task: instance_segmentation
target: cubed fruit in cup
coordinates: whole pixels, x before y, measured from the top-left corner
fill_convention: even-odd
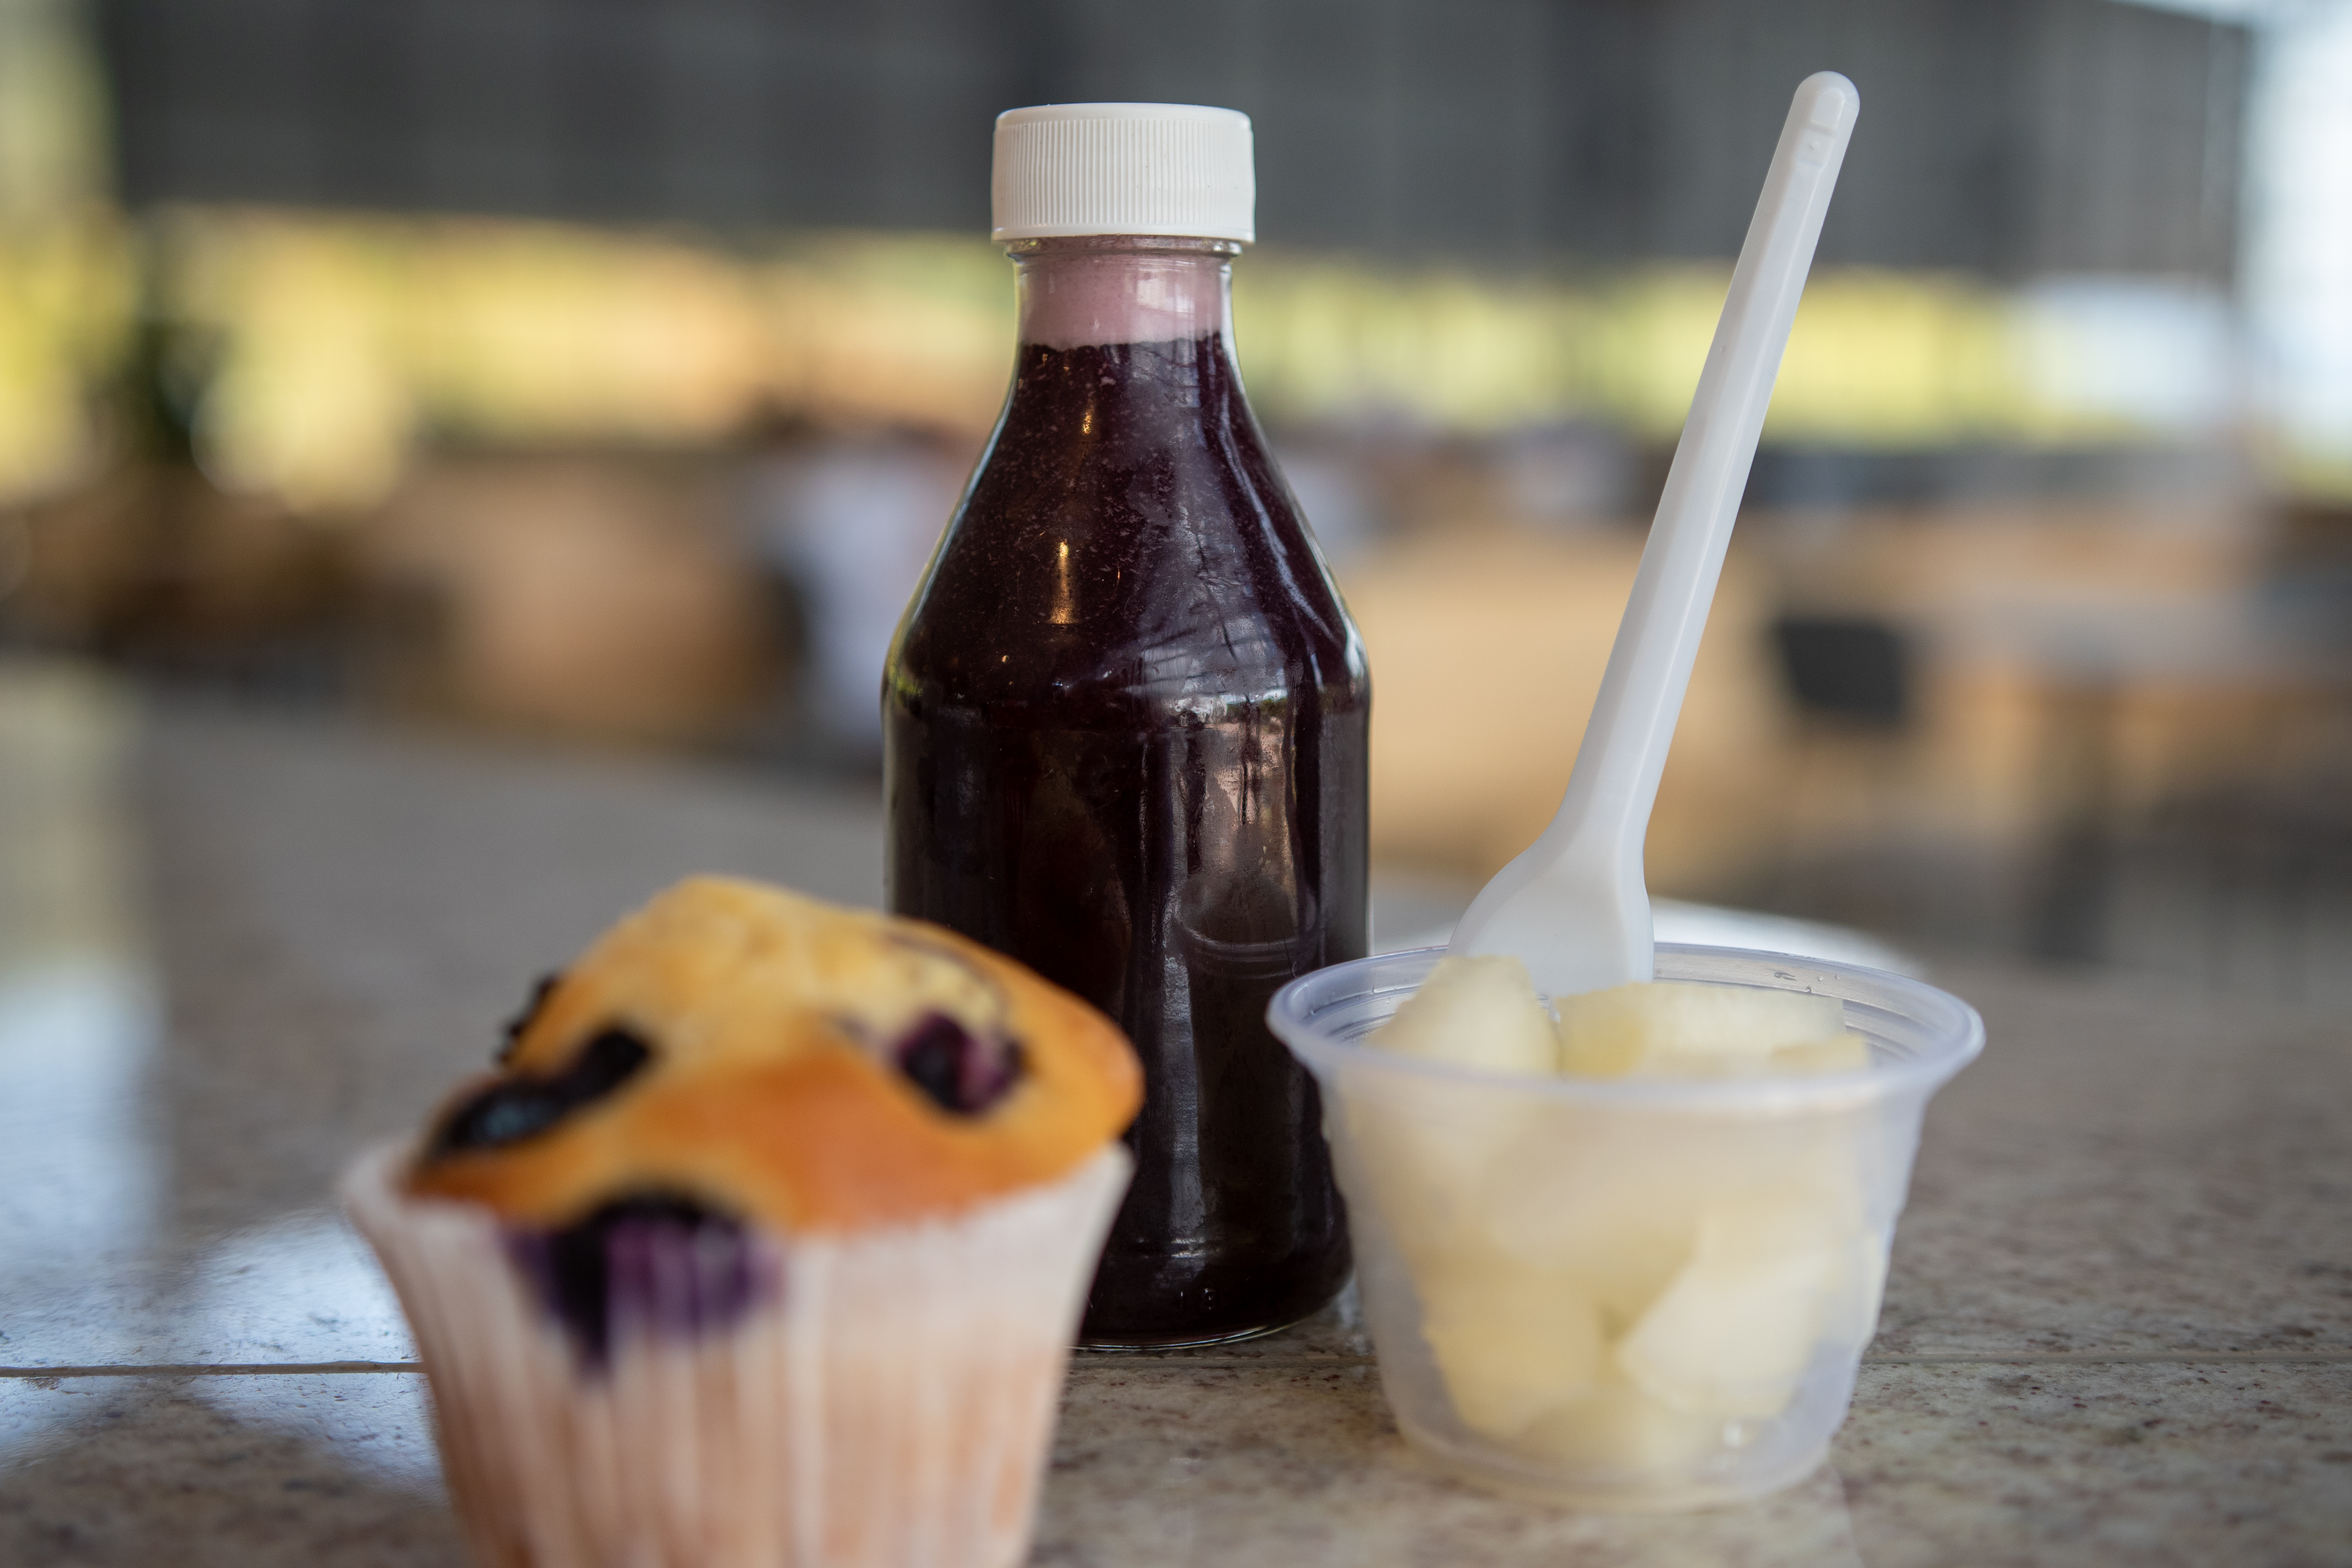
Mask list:
[[[1438,1084],[1409,1104],[1351,1098],[1347,1110],[1367,1175],[1381,1187],[1401,1233],[1446,1233],[1476,1221],[1496,1158],[1520,1136],[1528,1120],[1528,1108],[1480,1084]],[[1549,1076],[1557,1065],[1557,1043],[1551,1020],[1518,959],[1501,956],[1454,959],[1433,973],[1370,1041],[1385,1052],[1491,1072]]]
[[[1561,1071],[1596,1078],[1749,1076],[1778,1070],[1809,1070],[1801,1064],[1814,1057],[1830,1057],[1845,1034],[1842,1004],[1834,997],[1742,986],[1640,982],[1558,1000]],[[1793,1047],[1806,1048],[1784,1060],[1776,1060],[1776,1053]],[[1866,1050],[1853,1065],[1867,1066]],[[1853,1047],[1845,1047],[1845,1060],[1853,1061]]]
[[[1740,1418],[1772,1417],[1783,1410],[1839,1306],[1861,1289],[1856,1253],[1868,1237],[1831,1225],[1790,1202],[1767,1195],[1753,1201],[1727,1202],[1704,1216],[1691,1258],[1616,1348],[1617,1360],[1633,1380],[1652,1396],[1679,1409]]]
[[[1726,1421],[1720,1416],[1678,1409],[1660,1402],[1618,1373],[1582,1394],[1550,1407],[1508,1445],[1515,1453],[1549,1463],[1642,1477],[1672,1476],[1703,1459],[1722,1439]]]
[[[1691,1140],[1682,1129],[1641,1118],[1612,1118],[1572,1108],[1547,1107],[1528,1112],[1529,1124],[1519,1139],[1496,1159],[1484,1204],[1469,1222],[1495,1250],[1527,1266],[1574,1272],[1602,1311],[1609,1333],[1622,1333],[1643,1312],[1688,1259],[1704,1210],[1733,1173],[1720,1149]]]
[[[1558,1044],[1552,1019],[1535,992],[1524,964],[1516,956],[1454,956],[1439,966],[1370,1041],[1390,1052],[1489,1071],[1548,1075],[1558,1068]]]
[[[1380,1353],[1382,1381],[1408,1438],[1444,1465],[1506,1489],[1611,1509],[1675,1509],[1732,1501],[1790,1485],[1818,1464],[1844,1411],[1878,1304],[1887,1247],[1927,1096],[1981,1048],[1981,1024],[1958,1001],[1903,977],[1798,958],[1661,947],[1660,978],[1719,990],[1782,1016],[1763,1048],[1706,1056],[1653,1028],[1630,1056],[1655,1068],[1602,1079],[1475,1067],[1396,1051],[1370,1037],[1415,987],[1433,980],[1444,955],[1429,952],[1362,960],[1302,977],[1279,992],[1268,1015],[1277,1033],[1317,1075],[1358,1252],[1367,1323]]]
[[[1477,1085],[1435,1084],[1408,1101],[1380,1096],[1350,1097],[1339,1110],[1356,1145],[1355,1163],[1377,1192],[1382,1210],[1400,1237],[1444,1238],[1475,1234],[1491,1205],[1492,1177],[1502,1152],[1515,1145],[1538,1118],[1537,1109]]]
[[[1770,1073],[1793,1076],[1866,1070],[1870,1065],[1868,1044],[1862,1035],[1850,1030],[1836,1035],[1779,1047],[1771,1052],[1765,1069]]]
[[[1424,1255],[1413,1263],[1414,1286],[1420,1302],[1422,1331],[1439,1366],[1454,1409],[1466,1425],[1494,1438],[1509,1439],[1542,1415],[1593,1389],[1603,1373],[1607,1355],[1599,1309],[1574,1276],[1481,1257]]]

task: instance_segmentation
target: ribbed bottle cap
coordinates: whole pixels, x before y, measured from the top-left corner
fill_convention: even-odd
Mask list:
[[[1108,234],[1160,235],[1254,241],[1255,189],[1252,132],[1249,118],[1239,111],[1202,106],[1138,103],[1085,103],[1024,108],[1006,111],[995,122],[992,180],[993,237],[996,240]]]

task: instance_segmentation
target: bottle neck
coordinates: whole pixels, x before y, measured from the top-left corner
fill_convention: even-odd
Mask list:
[[[1090,236],[1016,241],[1007,251],[1015,262],[1020,342],[1064,350],[1093,345],[1196,341],[1216,333],[1231,344],[1230,262],[1242,247],[1233,241],[1140,236]]]

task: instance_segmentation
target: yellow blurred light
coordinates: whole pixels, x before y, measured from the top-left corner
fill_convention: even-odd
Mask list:
[[[217,333],[225,353],[204,419],[209,460],[222,475],[311,506],[356,506],[383,493],[416,433],[429,428],[479,441],[535,444],[603,440],[697,445],[721,440],[763,409],[982,427],[1002,396],[1012,318],[1001,261],[980,241],[828,236],[742,255],[661,235],[631,235],[553,224],[481,220],[410,220],[215,211],[180,214],[170,230],[182,279],[175,308]]]
[[[95,447],[89,393],[122,349],[134,291],[128,248],[117,226],[100,216],[87,215],[0,229],[0,500],[47,491],[70,481],[89,461]]]
[[[1003,399],[1013,335],[1009,268],[983,239],[934,235],[782,234],[726,247],[672,233],[610,231],[555,223],[209,209],[176,213],[155,226],[171,294],[163,303],[221,348],[198,432],[206,465],[226,481],[268,489],[308,509],[360,507],[384,494],[426,433],[488,444],[721,443],[768,413],[983,429]],[[1260,411],[1276,422],[1394,421],[1474,436],[1571,419],[1595,419],[1662,442],[1679,430],[1728,282],[1727,266],[1667,262],[1606,272],[1493,277],[1455,267],[1412,268],[1272,250],[1237,268],[1238,352]],[[1827,268],[1815,276],[1800,310],[1766,429],[1769,439],[1848,445],[1918,446],[1972,440],[2057,441],[2131,434],[2116,417],[2069,405],[2037,384],[2021,297],[1958,276]],[[118,351],[133,295],[121,230],[88,220],[0,234],[0,494],[54,481],[90,457],[85,395]]]
[[[1653,439],[1670,439],[1682,426],[1728,284],[1727,265],[1662,264],[1562,281],[1480,281],[1456,272],[1370,274],[1352,264],[1270,257],[1255,258],[1236,289],[1240,347],[1255,395],[1276,416],[1338,421],[1395,411],[1445,428],[1486,432],[1577,416],[1605,420]],[[1945,275],[1831,268],[1815,275],[1797,319],[1766,428],[1772,438],[1862,445],[1914,445],[1979,437],[2048,439],[2084,432],[2084,420],[2036,398],[2018,343],[2011,299],[1988,286]]]
[[[2028,402],[2001,297],[1989,289],[1952,278],[1859,270],[1830,272],[1807,292],[1792,330],[1767,426],[1769,436],[1788,440],[1831,440],[1857,445],[1922,445],[1958,438],[2037,434],[2017,417]]]

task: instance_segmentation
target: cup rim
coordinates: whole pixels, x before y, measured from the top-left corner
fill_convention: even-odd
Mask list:
[[[1694,967],[1750,968],[1759,973],[1757,983],[1696,975],[1662,975],[1665,978],[1704,978],[1718,984],[1759,984],[1768,979],[1796,980],[1801,970],[1829,985],[1761,985],[1766,989],[1806,989],[1926,1026],[1927,1047],[1907,1058],[1863,1069],[1803,1076],[1695,1079],[1542,1078],[1402,1056],[1339,1038],[1316,1020],[1340,1002],[1390,991],[1407,992],[1450,950],[1443,946],[1402,950],[1335,964],[1296,978],[1276,992],[1267,1006],[1267,1025],[1300,1061],[1322,1079],[1342,1071],[1430,1083],[1502,1088],[1549,1101],[1597,1106],[1747,1114],[1851,1110],[1911,1092],[1929,1094],[1979,1055],[1986,1040],[1982,1018],[1972,1006],[1951,994],[1906,975],[1858,964],[1750,949],[1661,942],[1656,949],[1662,971],[1674,959]],[[1412,966],[1412,984],[1350,991],[1312,1005],[1307,998],[1373,966]]]

